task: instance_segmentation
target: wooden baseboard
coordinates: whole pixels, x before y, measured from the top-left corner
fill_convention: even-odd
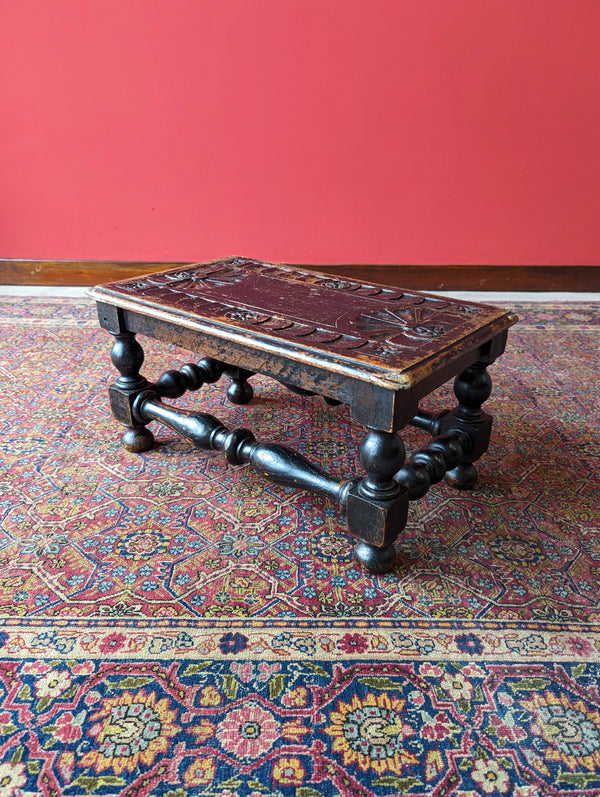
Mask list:
[[[305,265],[301,267],[339,275],[367,282],[376,282],[409,289],[431,291],[473,290],[482,291],[540,291],[583,292],[600,291],[600,266],[591,265],[581,266],[449,265]],[[184,265],[179,262],[130,262],[0,259],[0,284],[51,286],[90,286]]]

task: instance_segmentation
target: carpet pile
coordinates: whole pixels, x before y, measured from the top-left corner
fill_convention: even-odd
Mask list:
[[[437,485],[412,507],[391,574],[367,577],[356,566],[342,520],[325,499],[264,482],[248,469],[228,466],[223,455],[198,452],[164,428],[155,429],[159,447],[141,456],[120,448],[120,429],[109,413],[106,391],[115,376],[109,361],[111,338],[100,329],[88,300],[4,297],[0,299],[0,769],[0,797],[115,795],[142,797],[308,797],[398,795],[451,797],[600,795],[600,448],[598,444],[600,304],[518,305],[521,322],[511,330],[506,354],[489,370],[495,386],[489,404],[495,424],[490,450],[479,463],[480,481],[470,494]],[[247,408],[230,405],[219,383],[175,402],[214,413],[229,426],[260,430],[261,440],[287,444],[341,477],[354,475],[363,432],[344,408],[290,393],[274,382],[254,377],[255,399]],[[147,356],[143,371],[148,378],[193,359],[193,354],[141,339]],[[427,408],[453,406],[451,384],[428,399]],[[417,429],[403,434],[408,450],[424,442]]]

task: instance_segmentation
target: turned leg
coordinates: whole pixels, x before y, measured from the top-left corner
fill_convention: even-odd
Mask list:
[[[444,422],[445,432],[459,430],[467,431],[471,437],[472,443],[461,464],[446,473],[444,478],[449,485],[462,490],[473,487],[477,479],[477,471],[473,464],[488,448],[491,432],[492,418],[481,410],[482,404],[491,396],[492,382],[485,363],[478,361],[463,371],[455,380],[454,391],[459,403]]]
[[[135,334],[130,332],[111,333],[115,339],[111,354],[111,361],[120,374],[115,383],[109,389],[111,409],[115,418],[127,428],[122,437],[123,446],[130,452],[139,453],[151,449],[154,443],[154,438],[152,434],[140,420],[133,415],[132,404],[134,399],[148,384],[147,380],[139,373],[144,360],[144,353],[142,348],[135,338]]]
[[[360,462],[366,473],[365,477],[353,484],[348,493],[346,505],[349,532],[358,539],[355,549],[355,557],[364,570],[373,574],[386,572],[392,569],[395,557],[394,542],[406,524],[408,504],[407,490],[392,478],[402,466],[405,458],[404,444],[397,434],[370,429],[360,449]]]

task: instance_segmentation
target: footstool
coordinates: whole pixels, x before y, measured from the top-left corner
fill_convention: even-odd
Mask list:
[[[146,424],[158,420],[200,448],[224,452],[231,465],[248,464],[272,481],[321,494],[338,504],[356,541],[355,558],[370,573],[383,573],[394,567],[394,542],[406,524],[409,501],[424,497],[431,485],[443,479],[458,490],[473,487],[477,475],[473,463],[488,449],[493,418],[480,408],[492,392],[488,368],[504,351],[508,328],[519,320],[513,313],[499,308],[388,287],[235,256],[99,286],[88,292],[97,303],[100,325],[115,337],[111,358],[120,375],[109,390],[113,416],[126,427],[122,444],[131,452],[149,451],[155,439]],[[229,430],[213,415],[176,408],[164,402],[218,380],[224,373],[231,379],[226,395],[236,404],[246,404],[254,394],[249,379],[257,373],[271,377],[298,394],[323,396],[329,404],[347,403],[352,418],[367,428],[359,453],[363,473],[350,480],[337,479],[286,446],[258,441],[248,429]],[[199,362],[168,370],[151,383],[139,373],[145,357],[137,333],[204,355]],[[432,413],[419,408],[421,399],[453,377],[457,406]],[[399,431],[409,424],[426,431],[432,439],[407,459]]]

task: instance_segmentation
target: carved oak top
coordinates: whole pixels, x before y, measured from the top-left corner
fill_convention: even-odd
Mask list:
[[[236,257],[207,263],[202,263],[112,283],[94,289],[89,293],[96,300],[173,321],[182,326],[199,327],[225,339],[241,332],[252,345],[277,341],[282,353],[310,350],[327,359],[351,358],[355,362],[369,363],[374,368],[399,373],[445,351],[486,340],[495,334],[516,322],[516,317],[499,308],[346,279],[283,265],[275,265],[244,258]]]

